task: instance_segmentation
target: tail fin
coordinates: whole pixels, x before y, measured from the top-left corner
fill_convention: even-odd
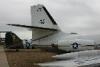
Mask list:
[[[32,21],[32,26],[40,27],[47,28],[58,29],[57,23],[55,21],[49,13],[45,7],[45,6],[38,4],[40,5],[32,6],[31,9],[31,13],[32,19],[31,17]]]
[[[58,32],[59,28],[57,24],[50,14],[49,13],[45,7],[45,6],[39,4],[39,5],[32,6],[31,9],[31,16],[32,22],[32,26],[44,28],[52,29],[56,29]],[[33,40],[37,40],[47,37],[51,35],[55,32],[57,31],[48,30],[42,29],[43,30],[39,29],[32,29],[32,38]]]

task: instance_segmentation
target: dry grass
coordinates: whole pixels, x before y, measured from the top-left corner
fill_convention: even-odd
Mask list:
[[[42,51],[38,49],[34,50],[34,49],[29,50],[25,49],[27,50],[23,49],[25,50],[21,50],[17,52],[15,50],[13,51],[14,50],[8,51],[10,50],[7,51],[6,49],[6,53],[8,61],[10,67],[39,67],[35,65],[37,63],[46,62],[51,61],[55,60],[50,57],[56,54],[53,53]]]

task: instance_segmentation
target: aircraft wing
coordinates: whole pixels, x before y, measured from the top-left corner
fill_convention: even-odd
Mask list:
[[[95,56],[97,57],[93,57],[86,59],[88,58],[80,58],[69,60],[58,61],[46,63],[39,63],[38,65],[42,67],[95,67],[100,66],[100,56]]]
[[[20,27],[28,28],[32,28],[41,29],[48,30],[57,31],[57,29],[51,28],[47,28],[34,26],[23,25],[17,24],[7,24],[7,25]]]
[[[69,61],[56,61],[54,62],[42,63],[37,64],[41,67],[77,67],[77,64],[73,63],[75,62]]]
[[[59,58],[64,60],[51,62],[45,63],[39,63],[38,65],[42,67],[96,67],[100,66],[100,50],[88,50],[86,51],[74,52],[66,54],[59,55],[55,56],[53,56],[53,58],[58,59]],[[70,59],[67,58],[71,57],[70,58]],[[65,60],[63,59],[65,58]],[[74,56],[73,57],[73,55],[74,55]],[[63,57],[64,57],[64,58],[63,58]]]

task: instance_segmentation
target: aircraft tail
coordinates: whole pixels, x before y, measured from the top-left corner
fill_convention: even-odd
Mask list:
[[[44,28],[49,28],[47,29],[49,30],[41,29],[43,30],[39,29],[32,29],[32,37],[33,35],[32,39],[34,40],[38,40],[49,36],[53,34],[55,34],[53,33],[59,30],[59,28],[56,22],[53,18],[48,11],[45,6],[38,4],[39,5],[32,6],[31,8],[31,12],[32,26],[34,26]],[[51,30],[48,29],[54,29],[53,31]]]
[[[50,14],[45,7],[45,6],[38,4],[40,5],[32,6],[31,8],[31,12],[32,26],[33,26],[47,28],[58,29],[59,28],[56,22]]]

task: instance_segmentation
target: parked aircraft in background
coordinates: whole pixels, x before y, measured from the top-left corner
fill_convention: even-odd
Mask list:
[[[62,29],[59,29],[58,25],[54,19],[52,17],[45,7],[45,6],[39,4],[39,5],[32,6],[31,9],[32,22],[32,26],[25,25],[15,24],[8,24],[8,25],[21,27],[30,28],[32,29],[32,41],[33,45],[41,47],[51,46],[57,49],[61,49],[67,51],[72,51],[83,50],[90,49],[94,49],[96,44],[95,43],[95,42],[91,40],[81,39],[83,38],[78,38],[69,39],[66,37],[71,36],[70,38],[73,36],[77,36],[79,34],[75,33],[65,33],[60,30]]]
[[[42,63],[36,64],[42,67],[99,67],[100,65],[100,50],[89,50],[87,51],[74,52],[70,53],[64,54],[53,56],[53,58],[57,59],[61,59],[58,61],[49,62],[45,63]]]
[[[6,32],[5,37],[5,47],[9,49],[23,49],[21,48],[27,49],[31,49],[32,47],[31,39],[20,39],[20,37],[19,37],[14,33],[10,31],[8,32]]]
[[[11,49],[23,48],[23,42],[22,41],[15,33],[11,32],[6,32],[5,37],[5,47]]]

